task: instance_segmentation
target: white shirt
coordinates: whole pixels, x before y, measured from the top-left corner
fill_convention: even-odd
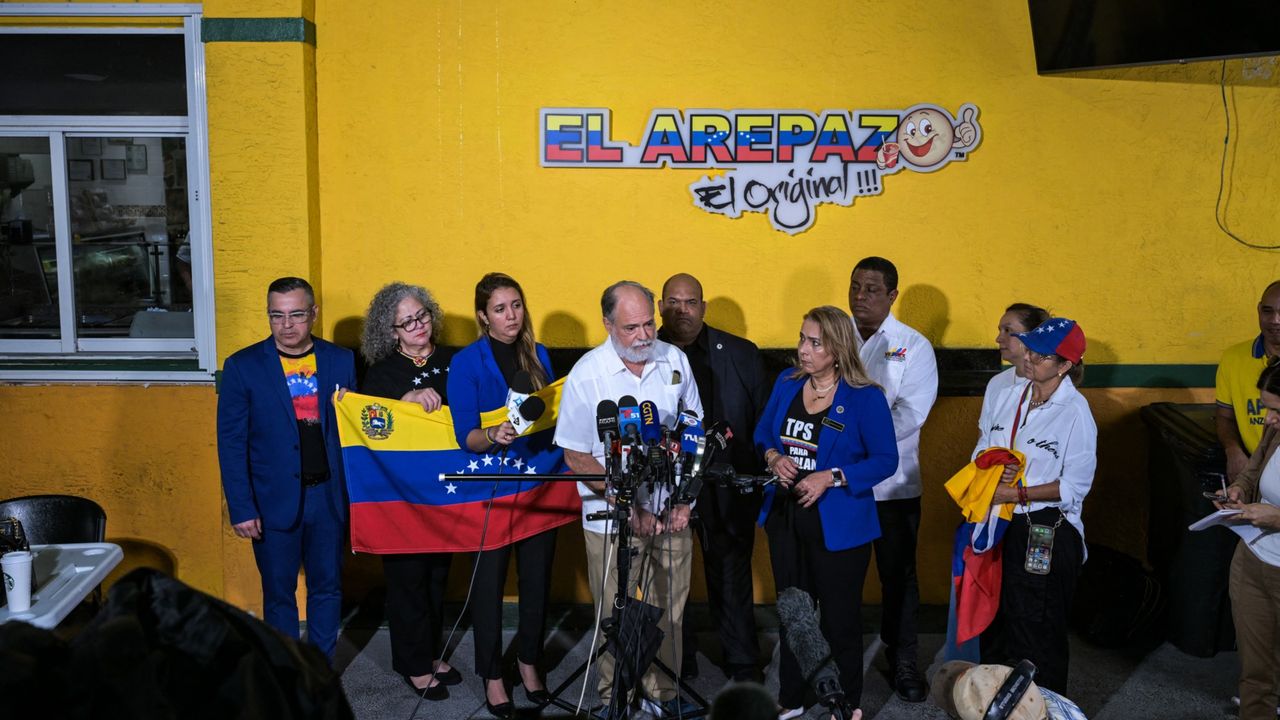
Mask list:
[[[1031,394],[1024,383],[1007,388],[996,398],[986,426],[982,428],[973,456],[990,447],[1010,447],[1025,455],[1024,481],[1028,487],[1060,481],[1058,502],[1031,502],[1028,507],[1032,512],[1045,508],[1058,507],[1084,540],[1081,512],[1084,499],[1091,489],[1097,462],[1097,429],[1088,404],[1069,377],[1064,377],[1057,389],[1044,405],[1029,410]],[[1010,444],[1015,417],[1019,415],[1019,406],[1021,412],[1014,446]],[[1027,512],[1022,505],[1015,505],[1015,515]]]
[[[1272,505],[1280,505],[1280,451],[1276,451],[1268,460],[1259,478],[1259,489],[1260,501]],[[1245,544],[1259,559],[1270,565],[1280,567],[1280,532],[1263,530],[1263,534],[1252,541]]]
[[[870,378],[881,386],[890,407],[896,434],[899,462],[896,472],[875,486],[873,490],[876,501],[919,497],[922,493],[919,454],[920,431],[937,397],[938,379],[936,360],[933,348],[923,335],[899,321],[891,312],[872,336],[864,341],[854,328],[860,356]]]
[[[990,379],[986,387],[978,424],[980,433],[986,428],[990,426],[990,416],[994,409],[996,398],[1004,391],[1015,386],[1019,388],[1026,383],[1026,379],[1017,374],[1016,369],[1011,366]]]
[[[702,416],[703,409],[691,368],[684,353],[673,345],[654,339],[653,360],[644,365],[641,376],[636,376],[624,364],[608,338],[604,343],[592,349],[577,362],[566,378],[561,398],[554,442],[561,448],[589,454],[604,464],[605,448],[596,431],[596,411],[598,403],[604,400],[616,401],[627,394],[641,402],[649,399],[657,406],[660,424],[674,428],[680,404]],[[613,532],[609,522],[604,520],[587,521],[585,516],[609,508],[603,496],[582,483],[577,484],[583,507],[583,525],[586,530],[598,533]],[[637,493],[637,503],[652,513],[660,510],[664,496],[643,497],[643,493]]]

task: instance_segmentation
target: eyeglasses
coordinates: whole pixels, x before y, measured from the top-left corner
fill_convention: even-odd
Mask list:
[[[287,313],[276,311],[268,311],[267,315],[271,324],[278,325],[284,325],[286,320],[291,324],[300,324],[306,322],[312,315],[314,307],[304,310],[300,310]]]
[[[430,325],[432,320],[429,311],[423,310],[416,315],[401,323],[397,324],[393,324],[393,327],[408,332],[414,331],[420,327]]]
[[[1034,351],[1028,351],[1028,357],[1033,364],[1041,364],[1046,361],[1056,358],[1058,356],[1051,354],[1043,355]]]

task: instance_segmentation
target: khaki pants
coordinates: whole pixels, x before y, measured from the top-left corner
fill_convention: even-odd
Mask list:
[[[639,588],[641,600],[665,609],[658,626],[665,634],[657,657],[678,674],[682,639],[682,618],[690,586],[692,558],[692,531],[687,528],[680,533],[659,535],[647,538],[632,537],[630,546],[638,551],[631,564],[627,594],[633,597]],[[601,601],[604,605],[602,620],[609,617],[617,589],[616,564],[616,536],[584,531],[590,585],[597,614],[601,613]],[[641,681],[644,693],[650,699],[662,702],[677,697],[678,691],[674,681],[650,665]],[[610,702],[614,671],[614,660],[610,653],[602,653],[597,662],[599,677],[598,688],[602,703]],[[606,574],[604,588],[602,593],[602,575]],[[638,588],[642,578],[646,586]]]
[[[1241,705],[1239,713],[1240,720],[1275,720],[1280,684],[1280,569],[1259,559],[1241,542],[1235,552],[1231,566],[1229,585],[1241,667],[1239,690]]]

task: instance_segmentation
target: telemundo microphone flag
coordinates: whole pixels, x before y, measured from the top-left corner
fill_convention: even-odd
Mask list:
[[[475,551],[500,547],[580,519],[581,506],[575,483],[532,480],[525,476],[561,471],[563,454],[552,442],[563,380],[535,392],[546,404],[547,411],[513,444],[505,457],[499,453],[475,454],[458,447],[448,406],[428,414],[420,405],[350,392],[335,403],[350,503],[351,546],[354,551],[381,554]],[[481,427],[498,427],[507,417],[506,407],[482,413]],[[510,481],[464,481],[469,474],[510,474]]]

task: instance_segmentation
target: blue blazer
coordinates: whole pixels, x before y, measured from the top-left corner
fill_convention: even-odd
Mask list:
[[[217,409],[218,457],[232,525],[260,517],[265,527],[278,530],[292,529],[297,521],[303,492],[297,421],[274,339],[269,337],[235,353],[224,362]],[[324,485],[336,517],[345,520],[347,513],[344,475],[335,414],[330,397],[335,386],[356,389],[353,352],[318,338],[314,340],[319,388],[319,410],[331,477]]]
[[[456,353],[450,363],[447,385],[448,399],[458,445],[465,450],[467,436],[471,430],[480,427],[481,412],[505,406],[509,388],[496,362],[487,336],[483,336]],[[556,451],[553,467],[538,468],[539,473],[558,473],[564,471],[562,451],[554,448],[551,435],[542,438],[518,438],[511,449],[525,456]],[[555,378],[548,352],[542,344],[536,344],[537,355],[551,383]]]
[[[840,467],[849,483],[846,487],[829,489],[818,501],[817,507],[821,517],[827,550],[838,551],[859,546],[878,538],[880,531],[872,487],[895,473],[898,463],[897,443],[890,410],[882,390],[875,386],[855,388],[842,381],[838,386],[827,416],[831,423],[825,423],[819,436],[817,471]],[[782,453],[781,432],[788,410],[804,383],[805,379],[791,379],[789,370],[778,378],[754,434],[756,449],[762,456],[771,448]],[[765,490],[765,497],[758,521],[762,526],[770,511],[776,488],[770,484]]]

